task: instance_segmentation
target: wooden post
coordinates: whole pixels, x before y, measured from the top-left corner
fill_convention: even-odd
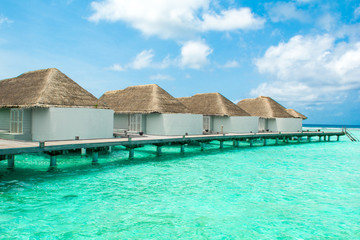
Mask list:
[[[321,136],[317,136],[319,137],[319,142],[321,142]]]
[[[311,142],[311,136],[307,136],[307,141],[310,142]]]
[[[133,159],[134,157],[134,148],[129,148],[129,159]]]
[[[92,154],[92,163],[97,163],[98,161],[98,153],[95,149]]]
[[[234,140],[233,143],[234,148],[235,147],[239,147],[239,140]]]
[[[185,144],[181,144],[180,147],[180,151],[181,153],[185,153]]]
[[[300,143],[300,137],[298,135],[297,140],[297,142]]]
[[[329,143],[330,142],[330,138],[331,136],[329,134],[328,139]]]
[[[13,155],[8,155],[7,158],[8,165],[7,169],[12,170],[14,169],[15,165],[15,156]]]
[[[276,138],[276,145],[278,145],[278,138]]]
[[[253,139],[251,139],[253,138],[249,139],[250,145],[250,147],[253,147]]]
[[[339,141],[340,136],[338,134],[337,137],[337,141]]]
[[[57,163],[56,164],[57,158],[57,156],[55,155],[50,155],[50,168],[56,167]]]
[[[264,138],[263,141],[263,145],[266,146],[266,138]]]
[[[202,142],[200,142],[201,151],[204,151],[204,143]]]
[[[223,149],[223,141],[220,141],[220,149]]]
[[[86,155],[86,148],[81,148],[81,155]]]
[[[112,151],[112,146],[109,146],[108,149],[108,153],[111,153]]]
[[[157,146],[157,156],[161,156],[162,152],[162,146],[158,145]]]

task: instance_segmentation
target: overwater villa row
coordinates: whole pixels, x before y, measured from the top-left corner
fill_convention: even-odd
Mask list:
[[[209,93],[199,94],[189,97],[175,98],[156,84],[133,86],[120,90],[109,91],[105,93],[98,99],[60,71],[55,68],[26,72],[17,77],[0,81],[0,138],[17,140],[36,141],[113,138],[114,136],[147,135],[174,136],[212,134],[228,134],[268,132],[302,132],[302,121],[307,118],[293,109],[287,109],[269,97],[260,97],[253,99],[245,99],[235,104],[219,93]]]

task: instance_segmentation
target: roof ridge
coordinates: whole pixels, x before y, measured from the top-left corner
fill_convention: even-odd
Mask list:
[[[52,76],[54,71],[53,70],[55,69],[48,68],[50,69],[46,69],[45,71],[49,71],[48,72],[45,78],[45,82],[42,90],[40,91],[39,96],[36,102],[35,103],[35,104],[39,104],[43,103],[41,101],[45,92],[49,85],[50,75]],[[36,71],[41,71],[42,70],[38,70]],[[31,71],[34,72],[35,72],[35,71]]]
[[[159,86],[155,84],[150,84],[148,85],[152,87],[151,99],[150,103],[155,107],[153,108],[160,112],[161,111],[160,108],[160,102],[158,98],[159,88]],[[145,86],[144,84],[143,86]]]
[[[224,96],[217,92],[215,93],[213,93],[216,97],[218,100],[217,99],[216,103],[221,105],[218,106],[220,107],[220,111],[222,115],[228,115],[228,110],[227,106],[225,102]]]
[[[270,112],[270,114],[272,117],[276,117],[272,106],[270,102],[270,99],[268,97],[260,96],[261,99],[262,97],[265,101],[265,103],[268,107]]]

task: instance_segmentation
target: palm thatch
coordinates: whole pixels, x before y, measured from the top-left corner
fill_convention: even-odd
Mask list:
[[[269,97],[262,96],[252,99],[244,99],[237,103],[237,105],[246,111],[252,116],[256,116],[264,118],[293,118],[293,116],[289,114],[286,110],[287,109],[275,101],[271,98]]]
[[[144,114],[153,113],[187,113],[190,111],[182,103],[156,84],[150,84],[148,85],[142,85],[127,87],[126,89],[120,90],[109,91],[105,93],[99,100],[103,102],[117,113],[131,114],[132,113],[140,113]]]
[[[287,112],[291,115],[296,118],[300,118],[304,120],[308,118],[304,115],[298,112],[293,109],[286,109]]]
[[[191,97],[187,97],[177,98],[186,106],[187,106],[191,113],[196,114],[208,115],[221,116],[249,116],[251,115],[219,93],[205,93],[203,94],[197,94]]]
[[[22,107],[20,108],[41,107],[105,107],[99,103],[98,99],[60,71],[55,68],[50,68],[41,70],[33,71],[22,74],[18,77],[7,79],[0,81],[0,108],[15,108]]]

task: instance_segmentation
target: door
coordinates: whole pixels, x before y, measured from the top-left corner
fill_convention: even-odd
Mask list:
[[[211,130],[211,121],[210,116],[203,116],[203,128],[205,132],[210,132]]]
[[[11,109],[10,112],[10,133],[14,133],[19,134],[23,133],[23,110],[21,109]]]
[[[141,125],[142,127],[142,115],[140,114],[132,114],[128,117],[130,118],[129,121],[129,131],[137,132],[141,132],[142,130]]]

